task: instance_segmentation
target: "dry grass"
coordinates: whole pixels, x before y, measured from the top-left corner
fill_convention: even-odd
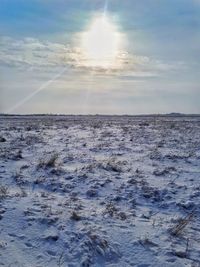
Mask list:
[[[8,187],[4,186],[0,186],[0,200],[2,200],[6,198],[7,196],[8,198],[9,190],[8,192]]]
[[[79,215],[74,211],[73,211],[70,218],[75,221],[77,221],[81,220],[81,216]]]
[[[52,168],[56,166],[56,163],[58,159],[58,153],[55,153],[51,155],[48,159],[44,160],[43,159],[41,160],[40,161],[37,167],[40,168]]]
[[[181,234],[185,228],[192,220],[194,216],[194,211],[193,211],[186,216],[178,221],[178,222],[171,230],[171,234],[175,236],[177,236]]]
[[[159,245],[155,243],[148,238],[150,237],[145,236],[145,237],[140,239],[139,242],[143,247],[156,247]]]
[[[58,267],[64,266],[63,265],[65,261],[64,256],[64,252],[62,252],[59,257],[58,260],[57,265],[58,263]]]

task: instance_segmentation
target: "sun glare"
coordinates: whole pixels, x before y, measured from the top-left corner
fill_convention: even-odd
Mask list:
[[[92,22],[90,27],[87,31],[83,33],[81,41],[81,45],[85,60],[85,66],[108,68],[114,66],[116,63],[117,56],[119,52],[120,46],[120,35],[115,25],[111,22],[107,16],[100,16],[95,18]]]

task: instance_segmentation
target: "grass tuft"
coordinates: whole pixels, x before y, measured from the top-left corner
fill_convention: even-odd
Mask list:
[[[192,220],[194,216],[194,211],[193,211],[186,216],[178,221],[178,222],[171,230],[171,234],[175,236],[177,236],[181,234],[185,228]]]

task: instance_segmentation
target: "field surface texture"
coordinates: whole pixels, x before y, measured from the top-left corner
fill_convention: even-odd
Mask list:
[[[139,117],[123,116],[0,116],[0,266],[11,267],[104,267],[127,267],[131,266],[142,267],[186,267],[200,267],[200,261],[200,117],[148,116]]]

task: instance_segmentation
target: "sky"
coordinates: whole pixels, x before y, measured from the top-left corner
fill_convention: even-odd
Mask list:
[[[0,113],[30,114],[35,113],[80,114],[144,114],[177,112],[186,113],[200,113],[200,0],[54,0],[1,0],[0,9]]]

